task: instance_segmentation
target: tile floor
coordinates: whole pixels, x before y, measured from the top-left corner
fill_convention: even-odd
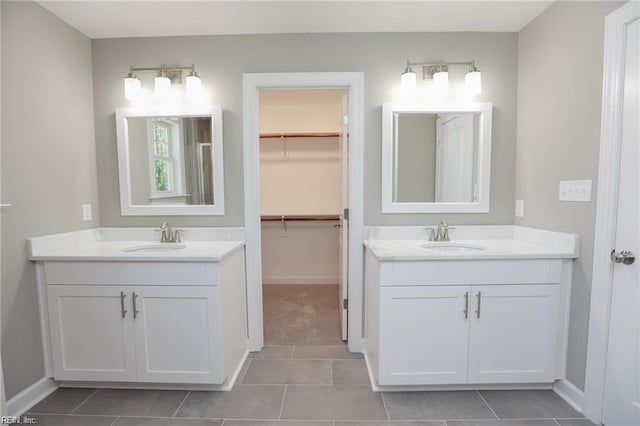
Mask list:
[[[85,389],[60,389],[30,409],[28,415],[36,417],[40,426],[522,426],[593,426],[552,391],[541,390],[533,391],[389,392],[377,393],[371,391],[366,374],[365,364],[361,354],[349,353],[344,345],[317,346],[309,345],[266,346],[262,352],[253,354],[245,364],[238,383],[231,392]]]

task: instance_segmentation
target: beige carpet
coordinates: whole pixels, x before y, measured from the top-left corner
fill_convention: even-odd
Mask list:
[[[339,312],[339,285],[270,285],[263,285],[264,321],[264,336],[266,345],[305,344],[313,344],[322,345],[342,343]]]

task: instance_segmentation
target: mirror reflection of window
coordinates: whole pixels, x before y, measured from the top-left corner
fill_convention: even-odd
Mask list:
[[[126,120],[128,125],[131,195],[133,205],[213,205],[213,144],[211,132],[211,117],[130,117]]]
[[[477,154],[479,122],[479,114],[469,113],[394,113],[393,201],[398,202],[477,202],[477,185],[478,179]]]

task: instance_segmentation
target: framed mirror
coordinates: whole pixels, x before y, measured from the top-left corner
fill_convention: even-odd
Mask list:
[[[485,213],[489,211],[490,185],[492,107],[490,103],[461,104],[429,107],[392,104],[383,104],[382,131],[382,213],[463,213],[468,212]]]
[[[117,140],[121,209],[122,215],[160,215],[164,216],[181,215],[224,215],[224,189],[222,111],[220,106],[209,106],[193,111],[171,111],[153,112],[122,108],[116,110]]]

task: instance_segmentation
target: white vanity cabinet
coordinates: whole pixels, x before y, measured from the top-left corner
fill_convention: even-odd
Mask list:
[[[516,384],[549,384],[563,376],[566,351],[566,331],[568,312],[564,310],[571,279],[571,261],[564,259],[458,260],[379,260],[368,248],[365,269],[366,290],[365,335],[365,353],[370,371],[377,386],[409,386],[456,385],[462,388],[480,385]]]
[[[83,261],[45,260],[37,264],[46,348],[50,350],[47,358],[50,376],[61,382],[114,382],[132,384],[176,384],[219,385],[227,388],[232,384],[248,352],[246,314],[244,250],[240,247],[218,261]]]

